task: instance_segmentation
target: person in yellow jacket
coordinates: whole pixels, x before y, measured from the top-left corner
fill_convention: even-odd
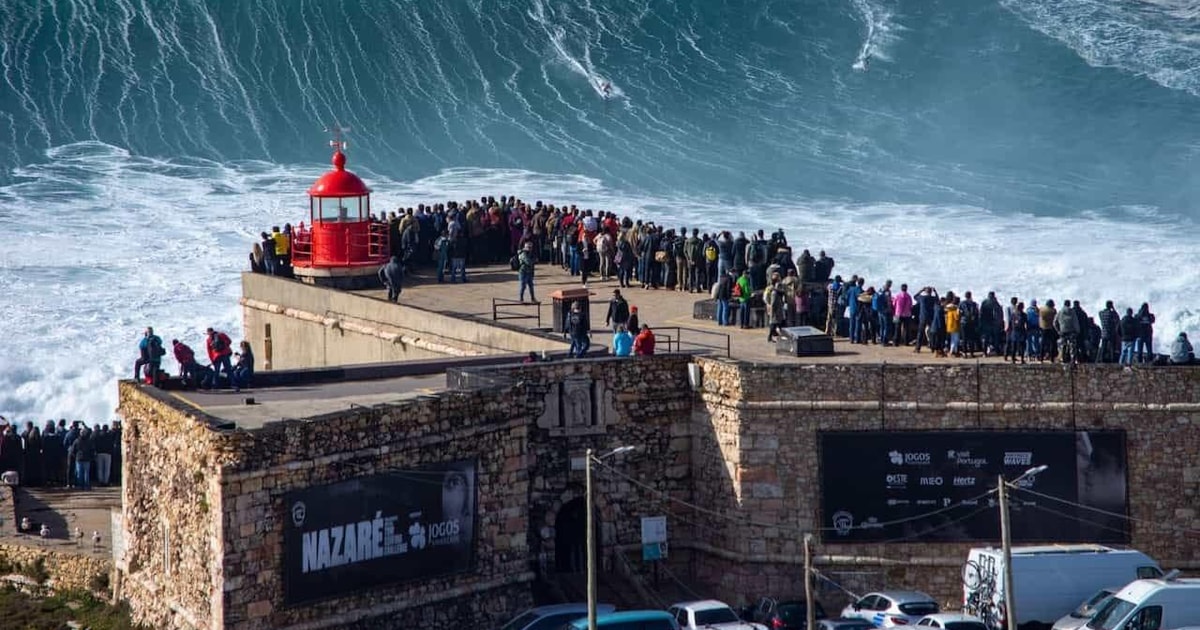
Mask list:
[[[273,226],[271,237],[274,242],[275,267],[278,275],[283,275],[282,270],[287,267],[290,262],[289,258],[290,252],[290,241],[289,234],[280,231],[279,226]]]
[[[960,312],[958,306],[958,297],[948,303],[945,307],[946,330],[950,338],[950,354],[953,356],[960,356],[959,349],[959,342],[961,335],[961,321]]]

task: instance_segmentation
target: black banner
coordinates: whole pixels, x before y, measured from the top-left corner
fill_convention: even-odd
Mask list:
[[[1126,453],[1124,432],[1001,432],[949,431],[945,432],[842,432],[821,434],[822,508],[826,542],[996,541],[1000,539],[998,510],[994,491],[1001,473],[1011,482],[1029,469],[1044,465],[1049,468],[1018,483],[1019,487],[1070,502],[1064,503],[1017,490],[1009,492],[1013,542],[1075,542],[1128,543],[1128,522],[1119,515],[1127,515]]]
[[[473,567],[474,529],[477,500],[475,460],[464,460],[433,465],[416,470],[399,471],[291,492],[285,496],[283,574],[285,604],[291,605],[361,591],[382,584],[425,578],[468,570]]]

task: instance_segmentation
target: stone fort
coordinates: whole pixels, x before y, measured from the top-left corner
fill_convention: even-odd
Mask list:
[[[117,587],[139,620],[159,628],[489,628],[578,578],[585,539],[583,453],[633,445],[637,451],[604,460],[594,472],[599,569],[651,598],[654,581],[675,582],[737,606],[764,596],[802,596],[803,537],[815,535],[815,567],[846,589],[917,586],[949,605],[962,603],[961,568],[969,547],[997,543],[954,532],[996,521],[984,497],[1002,457],[1017,474],[1027,464],[1050,464],[1046,482],[1030,488],[1053,497],[1075,482],[1079,436],[1116,436],[1120,446],[1114,482],[1124,494],[1114,520],[1081,518],[1065,504],[1032,500],[1021,510],[1045,509],[1051,529],[1028,534],[1027,540],[1090,542],[1102,539],[1142,549],[1166,567],[1196,569],[1197,493],[1200,489],[1200,372],[1190,369],[973,363],[911,364],[825,360],[762,361],[675,349],[653,357],[563,359],[561,338],[486,318],[449,315],[434,302],[393,305],[368,292],[342,292],[257,274],[243,277],[245,336],[272,365],[251,394],[179,392],[119,383],[126,463]],[[855,507],[877,500],[933,503],[894,507],[936,519],[914,530]],[[645,561],[641,520],[665,516],[669,543],[661,560]],[[973,447],[956,451],[950,464],[979,474],[924,472],[950,455],[937,441],[949,434],[974,435]],[[894,480],[910,488],[935,478],[948,485],[968,478],[975,487],[958,494],[917,489],[889,494]],[[528,350],[547,351],[554,361],[521,363]],[[355,506],[394,505],[407,509],[363,514]],[[1005,447],[1008,435],[1031,439],[1032,448]],[[817,594],[827,602],[845,601],[827,584]],[[1079,481],[1069,498],[1079,504],[1090,481]]]

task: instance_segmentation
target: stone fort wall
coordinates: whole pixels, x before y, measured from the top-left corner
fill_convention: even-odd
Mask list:
[[[1118,428],[1126,431],[1132,544],[1169,566],[1194,566],[1197,547],[1183,529],[1200,529],[1195,507],[1200,471],[1192,455],[1200,448],[1200,372],[1188,369],[1036,366],[755,365],[686,355],[657,356],[465,369],[447,375],[455,390],[394,405],[355,409],[314,419],[274,423],[256,431],[231,430],[159,392],[122,384],[121,396],[131,474],[125,489],[127,595],[140,619],[156,627],[304,628],[490,625],[529,602],[534,577],[561,569],[564,518],[583,495],[582,457],[586,448],[640,447],[595,471],[600,553],[606,569],[652,572],[640,562],[640,518],[667,515],[671,548],[663,570],[734,604],[765,595],[784,597],[801,594],[802,536],[821,526],[819,431]],[[289,608],[282,605],[280,556],[285,493],[386,470],[471,456],[480,462],[477,568],[468,574],[374,589],[357,595]],[[817,567],[853,588],[923,585],[943,602],[961,599],[960,570],[969,544],[843,544],[817,534]],[[699,383],[688,379],[692,364],[699,367]]]
[[[693,413],[695,494],[698,504],[778,526],[760,527],[725,518],[702,544],[720,548],[721,554],[697,554],[688,568],[731,600],[759,595],[802,592],[802,533],[822,527],[818,433],[822,431],[991,430],[1072,431],[1094,429],[1125,430],[1132,545],[1156,558],[1166,567],[1197,568],[1197,547],[1193,533],[1200,526],[1195,503],[1200,490],[1200,467],[1192,454],[1200,451],[1200,370],[1164,368],[1128,369],[1112,366],[1013,366],[970,364],[939,366],[851,365],[754,365],[702,358],[704,385]],[[827,574],[841,574],[854,590],[932,584],[931,593],[941,601],[962,604],[961,567],[972,544],[931,543],[845,544],[817,531],[817,567]],[[845,597],[829,592],[835,601]]]

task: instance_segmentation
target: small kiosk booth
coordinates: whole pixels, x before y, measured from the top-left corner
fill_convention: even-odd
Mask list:
[[[388,227],[386,222],[371,221],[370,212],[370,191],[359,177],[345,169],[346,157],[343,152],[344,142],[334,139],[330,144],[335,149],[332,159],[334,169],[321,176],[308,190],[310,201],[310,220],[308,224],[301,223],[292,236],[292,264],[295,277],[305,283],[348,289],[378,287],[377,271],[389,258]]]

